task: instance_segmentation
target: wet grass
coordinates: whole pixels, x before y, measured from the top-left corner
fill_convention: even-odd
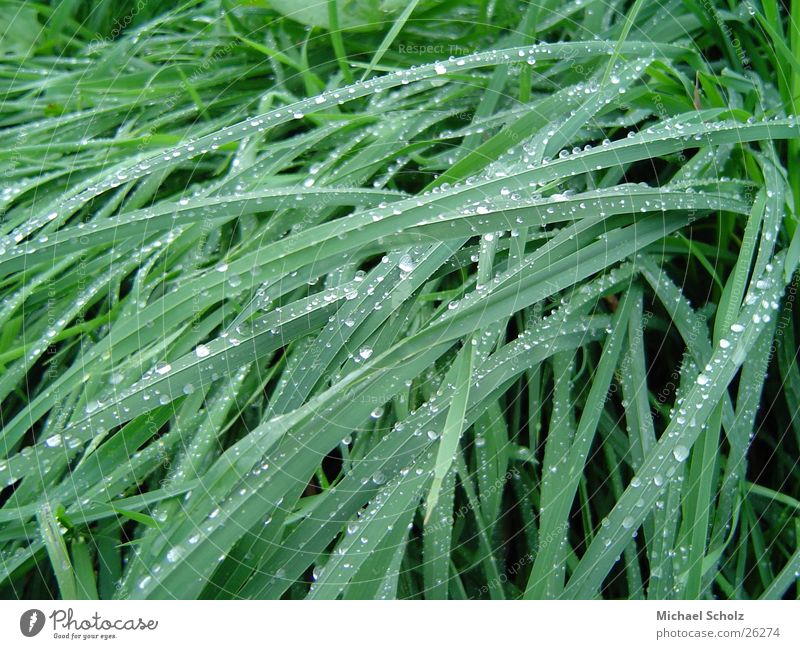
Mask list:
[[[147,2],[6,3],[2,39],[0,305],[0,595],[9,598],[781,598],[798,594],[800,511],[796,276],[799,125],[794,116],[800,66],[796,10],[776,3],[422,2],[376,12],[314,3]]]

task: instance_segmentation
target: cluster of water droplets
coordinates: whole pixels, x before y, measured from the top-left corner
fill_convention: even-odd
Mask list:
[[[781,270],[771,263],[766,266],[765,275],[756,281],[745,297],[741,318],[730,325],[728,332],[721,337],[708,362],[691,373],[692,363],[684,367],[683,378],[691,383],[682,385],[673,411],[671,422],[646,464],[638,469],[629,486],[629,492],[620,500],[611,516],[604,520],[597,541],[605,548],[620,548],[640,524],[652,506],[663,507],[663,493],[670,481],[675,479],[680,466],[688,459],[692,445],[706,426],[707,419],[736,371],[744,361],[748,350],[778,307],[779,296],[784,288],[777,279]],[[684,546],[677,552],[686,554],[689,550]],[[629,508],[632,503],[637,514]]]

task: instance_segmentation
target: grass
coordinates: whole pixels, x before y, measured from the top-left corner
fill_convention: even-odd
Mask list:
[[[800,61],[795,3],[648,2],[477,2],[347,3],[123,2],[80,1],[56,3],[4,2],[1,77],[0,360],[0,595],[7,598],[453,598],[745,599],[795,597],[800,593],[800,439],[796,269],[800,259],[797,95]]]

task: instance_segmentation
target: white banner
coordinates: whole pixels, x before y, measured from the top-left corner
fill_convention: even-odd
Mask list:
[[[0,603],[0,647],[88,646],[98,644],[116,648],[135,647],[187,646],[189,642],[205,646],[319,647],[326,649],[376,649],[435,645],[470,648],[499,647],[512,642],[527,648],[583,643],[587,646],[686,647],[725,646],[799,647],[798,625],[800,606],[796,601],[758,602],[535,601],[398,602],[134,601],[72,602],[30,601],[7,601]]]

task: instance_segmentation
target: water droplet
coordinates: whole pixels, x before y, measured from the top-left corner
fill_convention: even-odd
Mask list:
[[[45,442],[46,446],[51,448],[60,446],[62,443],[62,438],[60,434],[55,434],[55,435],[48,437]]]
[[[410,255],[403,255],[399,262],[398,266],[402,272],[409,273],[416,267]]]
[[[673,451],[673,455],[677,461],[682,462],[686,460],[689,454],[689,450],[686,446],[682,445],[677,445]]]

